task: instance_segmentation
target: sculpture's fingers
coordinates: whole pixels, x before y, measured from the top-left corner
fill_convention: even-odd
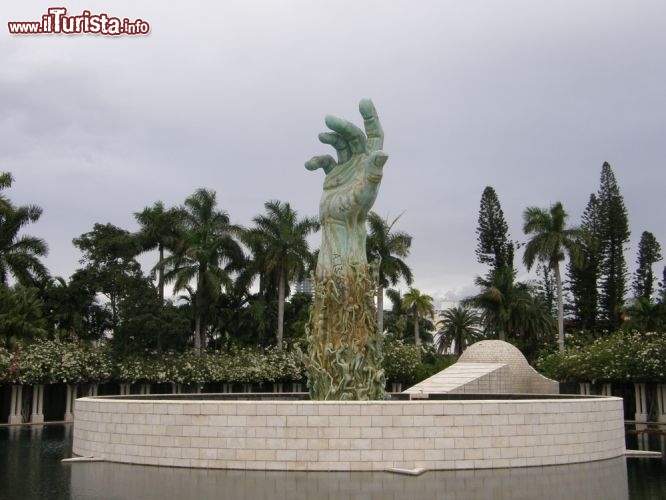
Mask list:
[[[386,155],[383,151],[379,150],[372,153],[369,157],[366,166],[366,177],[369,182],[373,183],[377,183],[381,181],[383,174],[383,168],[385,164],[388,159],[388,155]]]
[[[320,156],[315,156],[305,163],[306,169],[310,170],[314,170],[322,168],[327,175],[336,165],[336,161],[332,156],[328,155],[322,155]]]
[[[373,103],[370,99],[361,99],[359,106],[359,110],[364,119],[364,125],[367,136],[367,149],[368,153],[379,150],[383,147],[384,135],[383,130]]]
[[[355,125],[348,121],[343,119],[328,115],[325,119],[325,123],[330,129],[339,134],[348,142],[352,153],[365,153],[366,149],[366,137],[362,130]]]
[[[319,134],[319,139],[322,143],[330,145],[336,149],[338,158],[338,164],[342,164],[348,161],[351,157],[351,149],[349,143],[340,134],[333,132],[324,132]]]
[[[388,157],[382,150],[371,153],[364,161],[365,174],[363,182],[357,185],[357,188],[354,194],[356,200],[364,207],[368,209],[373,205],[378,193],[380,184],[383,176],[383,169]]]

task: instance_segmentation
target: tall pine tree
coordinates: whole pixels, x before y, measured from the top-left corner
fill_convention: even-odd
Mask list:
[[[581,228],[583,232],[582,245],[582,258],[578,266],[569,261],[568,270],[574,317],[582,330],[587,331],[595,328],[599,313],[599,301],[598,282],[600,274],[601,250],[601,227],[600,204],[596,195],[592,193],[582,217]]]
[[[615,328],[619,326],[620,320],[620,313],[624,305],[624,299],[626,291],[627,268],[624,253],[624,245],[628,243],[630,234],[627,213],[622,196],[611,166],[606,161],[602,167],[600,186],[598,194],[599,203],[601,256],[600,271],[600,307],[603,318],[608,321],[610,327]]]
[[[554,274],[552,268],[543,264],[538,264],[536,271],[538,278],[536,285],[537,294],[541,297],[549,312],[553,317],[557,315],[556,304],[556,284]]]
[[[661,250],[660,245],[653,234],[648,231],[644,231],[641,236],[638,252],[637,263],[637,268],[634,274],[633,287],[634,296],[636,299],[643,298],[651,300],[654,289],[654,280],[653,265],[662,259]]]
[[[513,257],[514,249],[513,244],[508,238],[508,227],[498,198],[494,188],[488,186],[484,189],[481,199],[477,230],[478,242],[476,252],[478,263],[491,265],[491,269],[487,276],[489,281],[501,270],[508,269],[514,274]]]

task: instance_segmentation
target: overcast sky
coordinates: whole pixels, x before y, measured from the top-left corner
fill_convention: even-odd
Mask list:
[[[649,229],[665,247],[666,135],[666,3],[662,1],[562,0],[548,2],[485,0],[453,1],[201,1],[95,0],[63,2],[69,14],[92,13],[148,21],[151,30],[148,36],[52,35],[10,36],[7,21],[39,21],[53,4],[49,1],[3,1],[0,14],[0,170],[12,172],[16,180],[8,195],[16,204],[36,203],[45,210],[41,220],[24,231],[47,240],[51,250],[46,262],[52,274],[67,277],[78,267],[79,252],[70,241],[100,222],[137,230],[133,214],[160,199],[168,206],[179,205],[199,187],[213,189],[235,223],[248,225],[270,199],[288,201],[301,215],[316,215],[324,172],[307,172],[302,164],[313,155],[332,152],[316,138],[328,113],[362,124],[357,105],[361,97],[373,98],[385,131],[385,150],[390,156],[374,211],[390,219],[404,212],[397,226],[414,236],[409,263],[414,272],[416,287],[439,298],[470,295],[474,277],[487,271],[475,261],[476,229],[481,193],[488,184],[496,189],[514,240],[524,240],[520,220],[526,206],[546,207],[561,200],[570,215],[569,224],[578,224],[590,194],[598,190],[602,162],[611,163],[628,210],[632,240],[624,255],[633,272],[641,232]]]

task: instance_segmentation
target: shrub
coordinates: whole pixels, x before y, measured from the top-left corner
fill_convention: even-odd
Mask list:
[[[391,339],[386,342],[384,346],[384,351],[383,368],[387,382],[410,384],[417,376],[417,371],[421,363],[420,351],[415,345],[406,345],[402,339]]]
[[[565,382],[666,382],[666,339],[663,335],[616,332],[610,335],[571,346],[563,352],[555,352],[541,356],[537,362],[538,369],[548,377]]]

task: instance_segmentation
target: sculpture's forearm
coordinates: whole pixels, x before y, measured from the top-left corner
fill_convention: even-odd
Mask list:
[[[361,225],[356,217],[350,217],[345,221],[323,218],[321,227],[322,233],[322,239],[317,266],[317,277],[321,278],[338,272],[341,267],[352,265],[367,264],[366,249],[366,237],[365,228]]]

